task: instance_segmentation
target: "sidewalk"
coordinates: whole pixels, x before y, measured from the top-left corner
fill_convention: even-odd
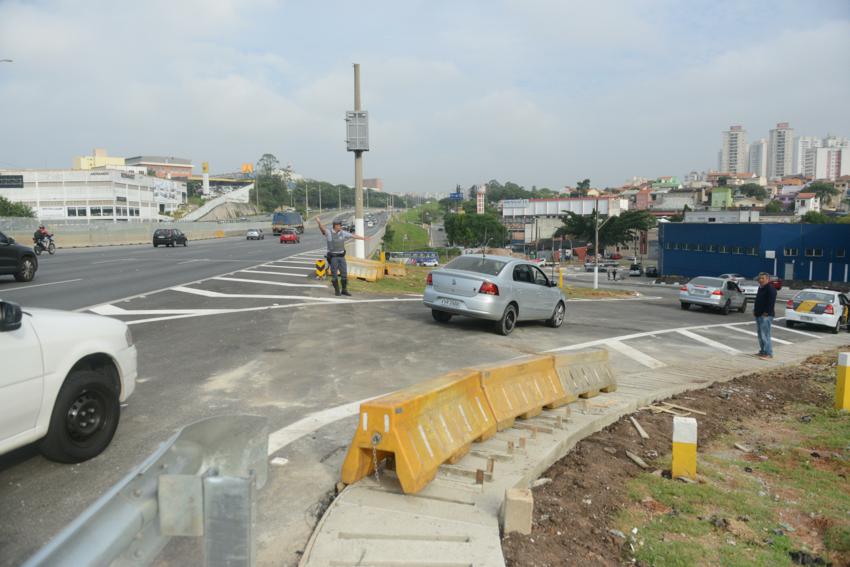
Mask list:
[[[526,487],[544,471],[570,451],[577,442],[642,406],[684,391],[701,388],[756,371],[800,362],[810,355],[848,343],[848,335],[840,334],[781,348],[773,361],[763,361],[751,356],[714,356],[685,361],[666,361],[669,365],[653,371],[636,364],[633,371],[618,375],[619,391],[548,411],[535,418],[518,422],[516,427],[501,432],[488,441],[474,445],[471,452],[457,464],[442,466],[435,480],[417,495],[403,495],[392,471],[381,471],[377,480],[374,476],[347,487],[333,502],[316,528],[302,558],[301,567],[334,565],[341,567],[362,565],[455,566],[503,566],[498,517],[505,490],[514,487]],[[488,463],[494,463],[492,474],[487,473],[483,484],[475,484],[476,470],[488,470]],[[537,432],[520,428],[528,425],[536,426]]]

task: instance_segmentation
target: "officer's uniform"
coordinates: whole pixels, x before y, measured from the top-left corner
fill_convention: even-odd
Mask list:
[[[353,238],[353,234],[347,231],[343,230],[336,232],[331,228],[326,231],[327,245],[327,255],[330,266],[330,270],[333,286],[337,295],[340,295],[340,284],[338,281],[338,273],[341,280],[342,294],[349,295],[347,288],[347,264],[345,258],[345,242],[349,239]]]

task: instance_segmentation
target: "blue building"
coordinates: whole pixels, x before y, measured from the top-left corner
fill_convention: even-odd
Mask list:
[[[659,225],[660,272],[665,275],[678,275],[691,277],[701,275],[718,275],[722,273],[739,273],[751,278],[762,271],[787,279],[818,281],[848,282],[850,238],[850,224],[731,223],[727,224],[703,223],[665,223]]]

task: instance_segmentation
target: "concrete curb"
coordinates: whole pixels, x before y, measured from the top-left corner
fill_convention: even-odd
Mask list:
[[[788,346],[778,353],[773,361],[762,361],[750,356],[718,357],[629,374],[618,378],[619,391],[550,411],[528,420],[518,421],[516,427],[501,432],[486,442],[475,444],[469,454],[456,464],[442,466],[435,480],[416,495],[404,495],[392,471],[382,471],[377,481],[373,476],[348,487],[334,500],[314,530],[299,564],[303,567],[334,565],[340,566],[373,565],[451,565],[504,566],[499,527],[499,513],[507,488],[526,488],[533,480],[564,456],[581,440],[643,406],[685,391],[699,389],[758,371],[798,363],[807,357],[847,342],[846,336],[838,335]],[[476,484],[476,471],[489,469],[483,484]]]

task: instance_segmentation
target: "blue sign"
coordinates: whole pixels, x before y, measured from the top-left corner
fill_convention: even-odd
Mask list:
[[[462,201],[463,199],[463,193],[461,192],[453,192],[455,193],[450,193],[449,198],[454,201]]]

